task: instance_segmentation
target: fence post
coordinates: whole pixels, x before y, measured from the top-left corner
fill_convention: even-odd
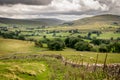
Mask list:
[[[83,56],[84,55],[80,54],[81,61],[81,65],[83,68]]]
[[[82,68],[83,66],[83,58],[82,60]]]
[[[98,60],[98,56],[99,56],[97,52],[96,60],[94,70],[95,72],[96,70]]]
[[[103,72],[105,70],[106,66],[106,64],[108,53],[106,53],[104,63],[103,68]]]

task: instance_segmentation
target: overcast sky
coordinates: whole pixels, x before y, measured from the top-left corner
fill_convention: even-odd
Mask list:
[[[30,18],[56,18],[66,20],[75,20],[80,18],[94,16],[94,15],[107,14],[111,14],[120,15],[120,0],[0,0],[0,17],[13,18],[21,19]]]

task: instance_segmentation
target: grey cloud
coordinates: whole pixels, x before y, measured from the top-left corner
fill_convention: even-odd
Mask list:
[[[120,0],[97,0],[101,3],[102,3],[106,4],[109,8],[109,10],[105,13],[117,14],[115,15],[120,15]]]
[[[21,4],[34,5],[46,5],[50,4],[52,0],[0,0],[0,5],[4,5],[13,4],[17,4],[21,3]]]
[[[44,17],[55,17],[59,16],[60,17],[61,18],[65,18],[66,17],[70,19],[72,17],[77,18],[74,16],[80,17],[78,16],[85,15],[92,15],[109,14],[115,14],[120,15],[120,0],[0,0],[0,18],[1,16],[4,17],[23,18],[37,18],[35,17],[40,18],[42,15],[42,19]],[[12,4],[10,5],[2,5],[4,4]],[[61,16],[63,15],[65,16]],[[22,4],[19,4],[20,3]],[[60,16],[59,15],[62,15]]]

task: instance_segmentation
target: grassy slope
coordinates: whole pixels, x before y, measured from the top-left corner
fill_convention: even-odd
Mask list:
[[[29,52],[31,47],[35,45],[32,43],[23,41],[17,40],[6,39],[0,38],[0,54],[4,53],[8,53],[21,52],[25,52],[23,53]]]
[[[74,25],[79,25],[92,24],[98,23],[101,24],[113,24],[115,22],[117,22],[119,25],[120,23],[119,19],[120,21],[120,16],[114,15],[106,14],[104,15],[100,15],[92,17],[85,18],[78,20],[73,21]]]
[[[58,28],[53,28],[54,30],[58,29],[61,30],[59,29],[64,30],[76,29],[85,30],[93,30],[93,29],[97,30],[95,29],[99,30],[103,28],[107,28],[112,26],[113,27],[118,27],[118,25],[120,25],[120,16],[116,15],[104,14],[106,15],[100,15],[92,17],[89,17],[77,20],[70,22],[74,24],[70,26],[68,25],[64,25],[63,23],[62,27],[63,25],[62,29],[61,26]],[[115,25],[114,22],[117,22],[119,24],[117,25]]]

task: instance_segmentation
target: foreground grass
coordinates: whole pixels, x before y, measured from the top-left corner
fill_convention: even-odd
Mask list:
[[[118,74],[113,75],[112,76],[112,73],[107,72],[109,69],[105,72],[103,70],[101,66],[101,68],[97,68],[94,72],[94,69],[80,66],[82,67],[74,67],[71,65],[66,65],[59,59],[57,59],[53,57],[44,56],[40,55],[34,56],[36,55],[29,54],[25,53],[27,54],[10,54],[5,56],[1,58],[0,59],[0,79],[3,80],[91,80],[118,80],[119,78]],[[116,72],[119,69],[114,68]],[[114,70],[113,71],[112,69],[113,73],[114,74]],[[111,67],[110,69],[111,71]]]
[[[48,75],[48,71],[46,65],[45,65],[41,62],[33,62],[25,61],[27,62],[17,61],[6,61],[8,62],[1,61],[0,64],[0,79],[3,80],[36,80],[34,79],[38,80],[43,79],[47,79]]]
[[[108,77],[106,77],[107,75],[100,69],[99,68],[96,72],[86,71],[87,70],[83,67],[79,68],[75,68],[69,65],[64,65],[61,61],[54,58],[44,57],[45,58],[40,58],[32,60],[33,59],[15,59],[1,60],[0,63],[0,79],[3,80],[87,80],[91,79],[94,80],[98,79],[102,80],[106,78]],[[45,65],[46,64],[48,65]]]

